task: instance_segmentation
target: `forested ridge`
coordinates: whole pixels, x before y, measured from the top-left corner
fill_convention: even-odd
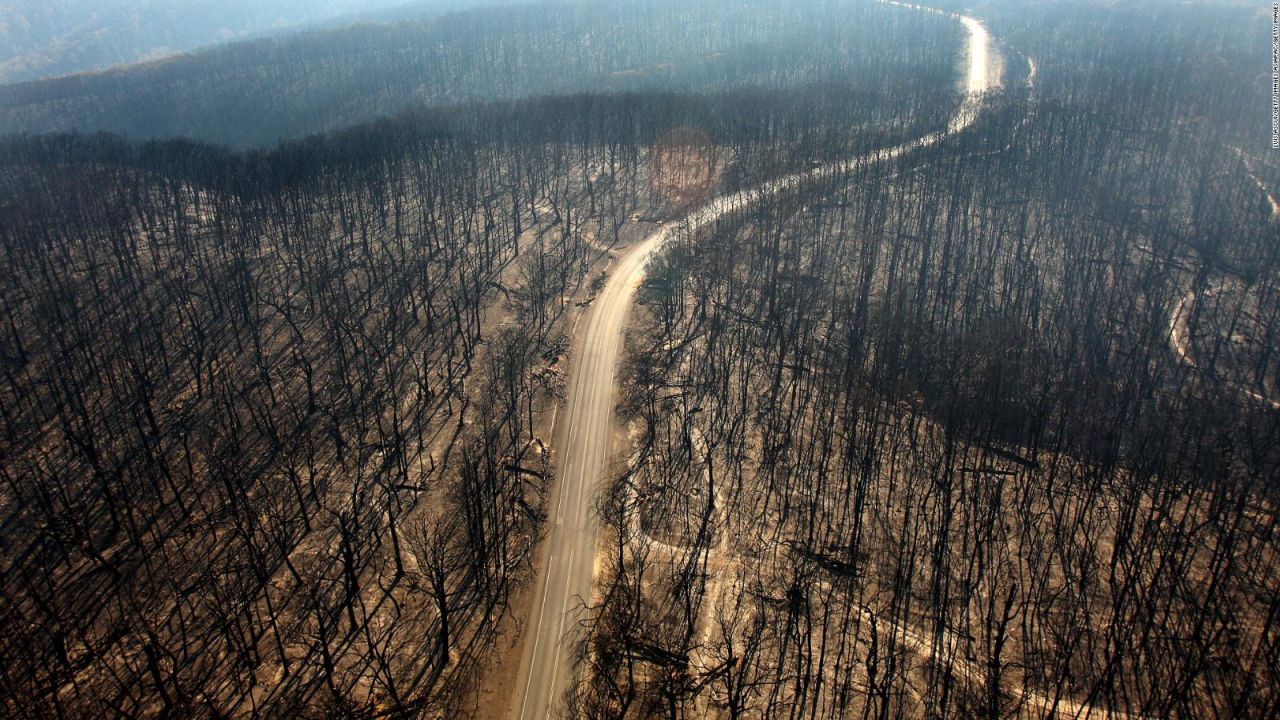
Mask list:
[[[279,140],[340,128],[425,104],[434,106],[582,92],[673,91],[714,94],[740,88],[771,88],[827,85],[887,96],[905,83],[932,85],[952,76],[951,57],[926,50],[958,43],[956,26],[939,18],[911,18],[881,11],[870,5],[824,0],[794,4],[763,0],[723,4],[643,0],[636,2],[537,3],[494,10],[480,9],[396,24],[373,24],[222,46],[189,56],[101,73],[0,87],[0,132],[109,131],[139,139],[182,136],[239,147],[270,148]],[[878,110],[882,103],[862,103]]]
[[[444,11],[453,6],[480,4],[463,0],[323,0],[224,0],[216,4],[185,0],[5,0],[0,3],[0,80],[14,82],[95,70],[115,65],[148,60],[218,42],[329,21],[347,24],[358,11],[360,18],[388,18],[409,14],[417,16]]]

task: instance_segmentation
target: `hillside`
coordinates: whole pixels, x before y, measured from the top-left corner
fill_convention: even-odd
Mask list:
[[[0,132],[108,131],[139,139],[181,136],[243,148],[273,146],[278,140],[339,128],[424,104],[434,106],[586,91],[616,92],[646,90],[723,91],[755,86],[786,87],[813,84],[883,88],[893,77],[931,83],[950,74],[949,62],[907,74],[925,49],[956,43],[956,29],[941,21],[910,23],[897,16],[829,0],[799,5],[768,0],[748,0],[723,11],[705,3],[642,0],[634,3],[547,4],[453,13],[425,20],[359,26],[228,45],[146,65],[0,88]],[[864,51],[871,46],[885,50],[875,57]]]
[[[0,4],[0,82],[16,82],[99,69],[156,58],[210,44],[327,22],[348,16],[392,9],[396,13],[426,14],[480,2],[440,0],[329,0],[224,0],[212,3],[189,0],[84,0],[3,0]]]

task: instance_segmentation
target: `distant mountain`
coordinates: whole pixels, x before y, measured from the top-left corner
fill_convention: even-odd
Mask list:
[[[586,92],[710,92],[746,88],[784,89],[817,82],[865,93],[884,83],[919,83],[921,87],[944,86],[952,81],[960,30],[943,16],[887,12],[878,4],[840,0],[614,0],[599,2],[543,3],[445,13],[399,23],[379,22],[231,43],[159,61],[96,73],[0,86],[0,134],[107,131],[136,139],[182,136],[241,148],[274,146],[279,140],[328,131],[421,106],[437,107]]]
[[[360,13],[386,11],[400,18],[435,8],[445,9],[482,4],[484,0],[443,0],[411,2],[402,0],[163,0],[0,0],[0,83],[27,80],[98,69],[145,60],[232,39],[259,36],[286,28],[316,24]]]

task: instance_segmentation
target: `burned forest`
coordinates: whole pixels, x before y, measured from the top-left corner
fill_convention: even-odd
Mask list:
[[[572,0],[501,3],[459,1],[421,4],[94,72],[0,84],[0,717],[25,718],[815,718],[1274,718],[1280,711],[1280,154],[1273,146],[1273,15],[1269,2],[1018,0]],[[251,14],[228,6],[219,21],[262,24],[270,2]]]

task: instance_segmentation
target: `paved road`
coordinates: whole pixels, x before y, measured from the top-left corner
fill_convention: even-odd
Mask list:
[[[592,591],[597,529],[592,503],[598,483],[604,478],[610,455],[615,399],[615,376],[622,343],[622,330],[647,263],[674,230],[670,224],[631,248],[615,269],[579,328],[567,399],[558,440],[563,453],[545,557],[530,614],[531,622],[509,716],[514,720],[540,720],[551,717],[570,680],[572,638],[565,635],[577,629],[581,609]],[[830,178],[934,144],[974,123],[978,109],[977,96],[999,83],[989,61],[992,50],[987,30],[974,18],[953,15],[968,30],[966,88],[970,96],[953,117],[947,130],[928,134],[909,143],[782,178],[748,190],[717,198],[691,214],[683,225],[694,229]],[[896,2],[886,3],[917,11],[941,13],[936,9]]]

